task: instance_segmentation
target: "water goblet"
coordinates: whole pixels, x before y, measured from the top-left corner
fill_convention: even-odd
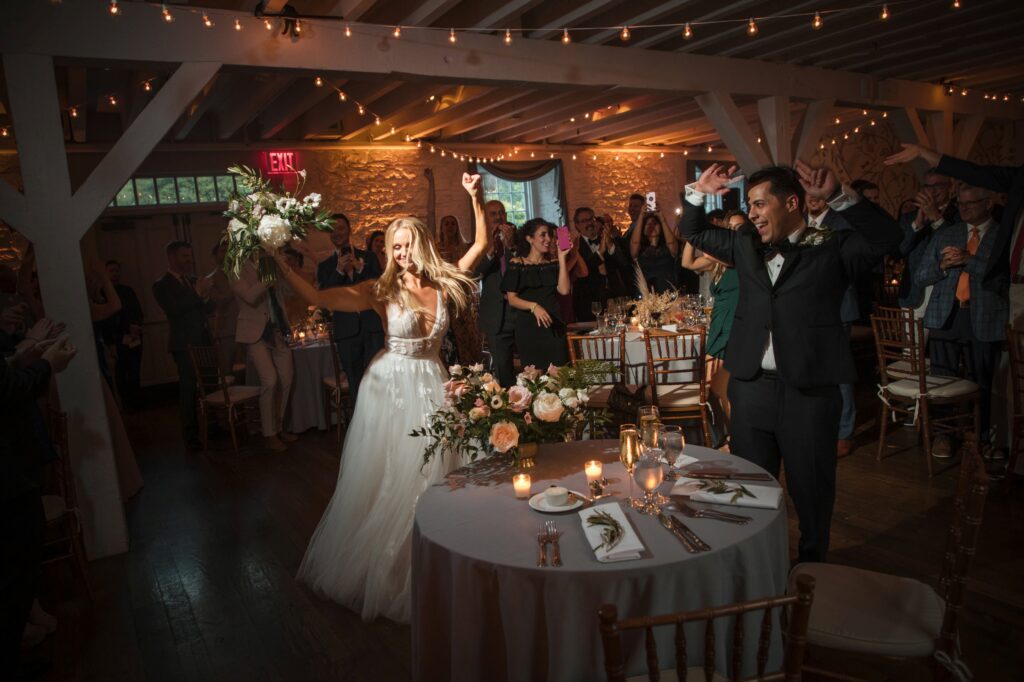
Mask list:
[[[663,453],[659,448],[650,448],[639,457],[634,470],[634,476],[637,482],[644,492],[643,500],[632,506],[640,512],[649,515],[657,515],[660,511],[659,505],[667,502],[664,497],[657,494],[657,488],[661,485],[664,477],[661,460]]]
[[[676,460],[681,453],[685,444],[685,440],[680,426],[674,425],[663,425],[659,428],[658,437],[658,445],[663,451],[667,462],[670,467],[674,465]]]

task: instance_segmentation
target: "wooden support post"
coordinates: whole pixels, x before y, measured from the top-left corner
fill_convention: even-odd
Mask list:
[[[156,145],[199,89],[215,74],[219,63],[183,64],[72,197],[53,61],[49,56],[4,53],[4,66],[12,116],[18,133],[18,154],[25,194],[21,195],[6,183],[0,184],[0,217],[34,243],[44,306],[50,317],[65,322],[79,353],[66,371],[57,376],[62,408],[68,413],[71,455],[76,472],[87,549],[91,559],[127,551],[128,540],[93,334],[79,244],[82,237],[121,186]]]
[[[835,100],[831,99],[818,99],[808,104],[801,122],[799,135],[794,150],[794,158],[806,162],[810,162],[820,141],[822,135],[831,119]]]
[[[757,144],[756,136],[728,93],[717,91],[701,94],[695,98],[705,115],[712,124],[729,150],[735,157],[740,168],[748,175],[766,166],[772,165],[772,161],[761,145]]]
[[[774,96],[760,99],[758,103],[758,108],[764,135],[767,142],[773,160],[776,165],[791,165],[793,161],[792,156],[792,133],[790,125],[790,107],[789,98],[785,96]]]
[[[911,107],[907,107],[893,112],[891,118],[893,127],[900,142],[916,144],[926,147],[932,147],[930,141],[916,109]],[[919,179],[928,168],[928,163],[922,159],[916,159],[911,163]]]
[[[950,109],[929,113],[927,117],[927,128],[928,136],[931,141],[931,147],[942,154],[952,154],[954,149],[954,136],[953,113]]]

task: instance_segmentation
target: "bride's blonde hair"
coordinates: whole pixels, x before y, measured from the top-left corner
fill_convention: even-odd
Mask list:
[[[476,286],[476,280],[468,274],[442,258],[435,242],[424,223],[413,216],[395,219],[386,230],[385,239],[386,266],[384,271],[373,287],[373,292],[377,299],[383,301],[393,300],[408,308],[414,308],[403,280],[403,270],[392,257],[396,232],[403,228],[409,230],[411,236],[410,259],[418,268],[417,274],[438,286],[447,301],[451,301],[459,312],[468,307],[470,302],[469,290]]]

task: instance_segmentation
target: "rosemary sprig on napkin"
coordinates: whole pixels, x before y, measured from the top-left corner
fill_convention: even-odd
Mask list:
[[[624,531],[621,525],[609,512],[603,511],[597,511],[586,519],[589,526],[602,526],[601,536],[604,542],[595,549],[603,548],[610,550],[618,544],[622,539],[624,535]]]
[[[756,500],[756,496],[741,484],[736,484],[736,487],[731,487],[721,480],[703,480],[698,483],[698,487],[704,491],[713,494],[733,493],[730,503],[735,503],[740,497],[747,496]]]

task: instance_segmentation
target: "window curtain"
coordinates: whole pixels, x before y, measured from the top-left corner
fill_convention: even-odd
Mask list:
[[[478,173],[480,168],[497,177],[508,181],[519,182],[527,182],[539,179],[551,172],[555,173],[554,182],[557,189],[557,199],[560,215],[549,217],[558,224],[566,224],[568,216],[563,167],[561,159],[520,162],[472,163],[470,173]]]

